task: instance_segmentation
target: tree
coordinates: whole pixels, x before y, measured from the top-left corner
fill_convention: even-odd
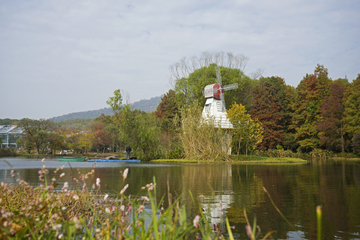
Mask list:
[[[112,151],[114,152],[115,151],[115,147],[118,139],[119,134],[118,130],[115,125],[111,124],[107,124],[103,130],[107,135],[108,137],[108,142]]]
[[[284,80],[279,77],[269,77],[265,78],[260,78],[257,86],[254,92],[254,100],[252,110],[250,111],[251,117],[260,121],[264,130],[263,138],[260,146],[258,147],[262,150],[273,149],[278,145],[283,144],[284,136],[284,131],[283,131],[285,120],[284,106],[285,94],[285,87]]]
[[[103,122],[95,121],[93,127],[92,125],[93,139],[93,144],[97,149],[98,153],[100,149],[102,149],[104,153],[106,149],[106,146],[110,145],[111,141],[109,135],[104,130],[106,126]]]
[[[254,149],[262,140],[263,129],[260,122],[257,120],[254,121],[249,114],[245,113],[247,112],[243,105],[234,103],[228,111],[227,109],[227,115],[230,121],[233,125],[234,138],[236,143],[236,151],[239,156],[242,142],[245,146],[245,152],[247,156],[248,147]]]
[[[325,146],[327,150],[334,150],[338,151],[341,146],[341,151],[344,152],[344,139],[342,119],[343,117],[343,107],[342,102],[343,98],[344,90],[339,83],[335,83],[330,85],[330,96],[325,96],[320,106],[320,111],[321,115],[320,119],[316,124],[319,134],[320,145]]]
[[[285,136],[284,135],[283,146],[284,148],[289,150],[296,151],[296,150],[299,146],[295,138],[295,134],[296,132],[293,123],[293,116],[295,112],[294,104],[295,102],[296,90],[293,86],[286,85],[285,88],[285,96],[283,104],[284,110],[284,124],[283,128]]]
[[[354,134],[360,133],[360,74],[358,74],[358,77],[351,83],[349,85],[344,95],[344,101],[343,99],[344,109],[344,116],[343,120],[344,126],[345,131],[348,133],[351,139],[356,135]]]
[[[318,147],[319,143],[318,130],[315,123],[319,120],[320,114],[320,105],[323,101],[325,97],[330,95],[329,84],[332,83],[332,80],[328,78],[328,70],[322,65],[318,64],[314,71],[314,74],[310,75],[307,74],[304,78],[299,84],[297,88],[297,93],[295,101],[294,106],[295,111],[293,117],[293,127],[296,131],[295,137],[299,144],[302,151],[310,151],[315,148]]]
[[[175,117],[178,113],[179,111],[177,102],[175,100],[175,91],[171,89],[161,98],[161,101],[158,106],[157,109],[154,114],[157,118],[161,119],[161,123],[162,129],[168,131],[172,129],[174,116]]]
[[[145,160],[149,160],[155,158],[160,155],[161,151],[159,144],[159,140],[160,128],[157,123],[155,116],[139,110],[133,110],[128,104],[123,107],[121,111],[116,113],[114,116],[114,121],[118,129],[119,133],[119,139],[132,147],[132,148],[138,156],[136,156],[142,158]]]
[[[64,136],[63,136],[57,132],[50,132],[48,135],[49,146],[52,150],[54,156],[55,155],[57,148],[64,148],[65,146],[64,140]]]
[[[206,85],[213,84],[217,82],[216,72],[215,70],[216,64],[210,64],[209,66],[194,70],[194,72],[190,73],[188,77],[184,77],[176,80],[175,85],[176,101],[179,106],[191,105],[194,101],[198,101],[200,105],[203,106],[206,100],[203,95],[203,91]],[[225,100],[228,106],[236,102],[243,104],[247,109],[251,109],[252,96],[252,92],[254,88],[256,81],[251,79],[238,69],[227,68],[220,66],[220,72],[223,85],[238,83],[238,89],[232,90],[230,94],[224,94]]]
[[[119,111],[122,109],[122,96],[120,90],[121,89],[118,89],[114,91],[114,96],[109,98],[106,102],[112,109],[114,112]]]
[[[292,121],[293,126],[292,127],[296,130],[295,137],[303,151],[310,151],[314,148],[318,146],[319,142],[318,136],[318,131],[314,123],[315,123],[320,112],[319,107],[320,100],[319,100],[317,84],[317,79],[315,75],[307,75],[299,84],[297,87],[297,92],[294,105],[295,110]]]
[[[40,153],[40,149],[44,149],[46,142],[47,144],[47,133],[51,130],[53,129],[53,125],[54,125],[52,121],[43,119],[38,120],[34,120],[26,118],[22,118],[17,124],[20,129],[21,127],[23,131],[23,135],[22,137],[25,142],[25,147],[29,153],[34,146],[36,148],[38,153]]]

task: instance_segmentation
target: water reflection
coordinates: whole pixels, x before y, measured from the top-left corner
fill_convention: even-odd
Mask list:
[[[116,164],[96,165],[94,177],[86,180],[87,185],[91,187],[97,177],[101,179],[102,192],[118,194],[124,185],[121,173],[125,168],[129,168],[128,178],[126,182],[130,185],[125,194],[138,194],[142,187],[156,179],[158,201],[164,196],[166,206],[170,196],[174,199],[180,197],[180,201],[187,206],[188,216],[192,218],[199,213],[198,203],[214,228],[218,228],[226,234],[225,224],[220,221],[223,217],[228,217],[231,225],[235,226],[234,235],[237,239],[248,239],[245,232],[245,224],[244,207],[251,223],[255,217],[261,229],[261,236],[272,230],[279,231],[272,236],[276,239],[308,239],[316,239],[316,221],[315,210],[317,205],[321,205],[323,209],[323,239],[360,239],[360,166],[359,162],[314,161],[304,165],[248,165],[214,164],[123,164]],[[12,160],[15,169],[25,180],[33,184],[40,184],[37,172],[42,165],[40,160],[18,160]],[[72,179],[90,171],[94,166],[88,163],[83,164],[73,164],[64,168],[65,176],[59,180],[60,187],[66,181],[77,187],[82,187]],[[263,190],[263,186],[269,192],[276,205],[296,229],[288,225],[276,210]],[[55,168],[64,164],[50,160],[45,163],[50,170],[50,177],[59,177],[52,172]],[[9,176],[6,165],[0,164],[0,181]],[[194,197],[194,204],[189,191]]]

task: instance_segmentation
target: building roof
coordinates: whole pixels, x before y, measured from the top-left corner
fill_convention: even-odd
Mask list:
[[[22,134],[23,132],[24,131],[20,128],[17,128],[17,125],[0,125],[0,134]]]

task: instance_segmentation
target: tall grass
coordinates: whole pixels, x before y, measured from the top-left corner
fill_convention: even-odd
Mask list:
[[[191,159],[212,161],[221,160],[229,160],[229,156],[227,152],[231,144],[228,138],[228,134],[211,120],[204,120],[201,116],[203,110],[196,104],[188,108],[181,109],[181,115],[182,131],[180,135],[180,140],[181,140],[184,153],[186,159]]]

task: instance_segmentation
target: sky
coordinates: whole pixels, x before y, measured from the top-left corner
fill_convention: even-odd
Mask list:
[[[242,54],[248,57],[249,61],[244,71],[249,76],[258,69],[263,69],[263,76],[279,76],[285,79],[286,84],[296,87],[307,73],[312,74],[318,62],[328,69],[330,79],[347,78],[351,82],[360,72],[360,0],[282,0],[262,1],[258,0],[218,1],[199,1],[195,0],[169,1],[137,0],[139,1],[97,0],[30,0],[26,1],[10,0],[0,0],[0,118],[20,119],[25,117],[33,119],[45,119],[73,112],[93,110],[107,107],[106,100],[113,95],[114,90],[120,89],[128,94],[131,103],[165,94],[172,86],[170,79],[170,67],[184,57],[199,56],[204,52],[231,52],[236,55]]]

